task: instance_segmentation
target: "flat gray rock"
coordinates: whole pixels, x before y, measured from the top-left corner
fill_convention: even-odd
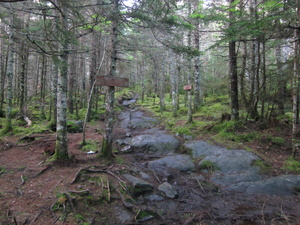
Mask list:
[[[133,129],[144,128],[148,129],[154,126],[157,122],[157,120],[153,118],[145,116],[143,112],[139,111],[132,110],[128,110],[128,111],[121,112],[119,116],[118,115],[118,119],[120,122],[120,127],[126,129]]]
[[[249,194],[273,195],[283,196],[294,195],[299,195],[300,189],[300,175],[281,175],[283,176],[272,177],[267,179],[254,182],[249,182],[241,183],[228,187],[227,190],[230,190],[239,192],[243,192]]]
[[[155,187],[151,184],[139,178],[133,176],[129,174],[124,174],[123,176],[130,182],[133,187],[133,194],[140,194],[148,192],[153,190],[154,188]]]
[[[166,182],[162,183],[162,184],[158,186],[158,190],[163,192],[166,196],[166,197],[170,198],[174,198],[178,197],[178,193],[174,187],[170,184]]]
[[[130,145],[136,152],[140,152],[148,154],[160,156],[175,152],[178,149],[179,145],[179,140],[174,137],[174,136],[167,134],[163,132],[157,132],[155,133],[147,133],[139,135],[136,136],[131,138],[127,138],[124,142],[128,145]]]
[[[203,141],[189,141],[184,144],[185,148],[191,151],[194,158],[203,158],[198,165],[201,168],[207,161],[213,165],[213,170],[210,178],[213,182],[221,187],[226,187],[237,184],[243,182],[253,182],[258,181],[265,177],[260,174],[260,169],[258,166],[254,166],[253,163],[256,160],[260,160],[260,158],[254,154],[250,152],[243,150],[228,150],[228,149],[212,145],[209,144]]]
[[[177,169],[182,172],[192,171],[195,170],[195,166],[188,155],[172,155],[163,158],[151,161],[148,162],[148,166],[149,168],[154,169],[165,167],[173,168]]]
[[[248,152],[244,150],[229,150],[225,149],[219,154],[212,154],[205,157],[204,158],[204,159],[199,162],[199,165],[205,161],[210,161],[221,171],[225,173],[236,173],[249,172],[249,170],[255,170],[252,172],[256,172],[258,173],[260,168],[252,166],[254,160],[259,160],[260,158],[254,154],[250,152]]]
[[[224,154],[222,153],[227,150],[227,149],[212,145],[207,143],[208,142],[200,141],[188,141],[184,143],[183,147],[187,149],[187,150],[191,150],[193,158],[199,158],[204,156],[208,156]]]
[[[165,199],[161,196],[156,194],[150,194],[152,195],[148,195],[144,196],[145,199],[149,201],[161,201]]]
[[[132,220],[132,216],[133,216],[129,211],[119,206],[115,206],[113,211],[116,217],[120,223],[120,224],[124,224],[128,223]]]

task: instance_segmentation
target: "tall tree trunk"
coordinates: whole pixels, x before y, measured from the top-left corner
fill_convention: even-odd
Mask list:
[[[260,43],[257,37],[253,37],[254,39],[253,44],[252,42],[251,61],[251,81],[250,79],[251,85],[251,90],[249,103],[248,112],[249,113],[251,118],[255,120],[259,120],[259,115],[257,107],[258,106],[259,98],[259,79],[260,59]],[[257,0],[251,0],[250,3],[250,12],[254,21],[258,20],[257,19]]]
[[[173,50],[171,48],[169,51],[169,56],[170,62],[169,60],[170,66],[170,79],[171,87],[172,105],[172,116],[175,117],[177,116],[177,108],[178,110],[177,103],[177,97],[176,88],[177,84],[176,73],[176,61]]]
[[[74,54],[72,58],[71,59],[71,64],[68,82],[68,110],[70,114],[73,114],[74,112],[74,87],[76,71],[76,66],[77,54]]]
[[[159,96],[160,111],[161,113],[165,111],[166,110],[165,97],[165,74],[166,72],[164,68],[166,68],[165,65],[165,60],[162,61],[163,64],[161,70],[159,70],[159,67],[157,62],[153,57],[154,67],[154,73],[157,73],[158,80]]]
[[[64,0],[58,0],[58,4],[60,8],[60,17],[59,15],[60,20],[59,25],[61,34],[60,35],[60,51],[61,53],[59,57],[59,70],[58,77],[57,100],[57,131],[55,151],[54,160],[65,160],[69,159],[68,149],[67,130],[67,89],[68,67],[68,41],[69,39],[67,31],[68,31],[67,14],[67,7],[68,1]]]
[[[193,122],[192,111],[192,91],[190,90],[186,92],[187,100],[188,116],[187,123],[191,123]],[[192,85],[192,77],[191,75],[193,71],[192,70],[192,59],[193,58],[189,57],[188,62],[189,62],[188,64],[187,83],[188,85]],[[191,28],[188,32],[188,46],[192,47],[192,31]],[[188,0],[188,15],[190,16],[192,13],[192,5],[191,0]],[[196,2],[198,3],[198,1]],[[198,4],[197,5],[198,8]]]
[[[294,63],[293,84],[292,86],[293,90],[293,112],[292,133],[292,157],[295,158],[297,153],[297,149],[299,148],[299,144],[297,140],[297,135],[299,130],[298,125],[297,116],[298,118],[298,108],[299,92],[299,88],[300,68],[300,31],[299,29],[295,29],[294,34],[295,39],[294,44]],[[300,1],[298,0],[297,3],[297,26],[299,26],[300,24]]]
[[[114,96],[115,92],[115,87],[110,86],[108,89],[106,103],[106,126],[105,130],[106,132],[105,139],[103,142],[102,148],[101,152],[103,157],[108,158],[113,158],[112,145],[113,139],[112,134],[113,130],[114,114],[114,104],[115,100]],[[117,67],[116,69],[117,61],[117,45],[119,18],[119,0],[113,0],[113,14],[112,25],[111,42],[112,46],[111,57],[111,63],[110,68],[109,77],[115,77],[117,72]]]
[[[89,86],[90,84],[90,90],[93,85],[95,81],[96,71],[97,61],[96,63],[97,57],[97,38],[95,33],[93,33],[92,36],[92,52],[90,68],[90,81]],[[94,91],[91,97],[91,104],[89,104],[88,112],[87,117],[87,122],[90,122],[91,118],[91,114],[93,103],[95,100]],[[95,88],[94,89],[95,91]]]
[[[264,119],[265,117],[265,101],[267,92],[266,83],[267,79],[266,68],[266,41],[262,42],[262,69],[262,84],[261,103],[261,119]]]
[[[27,72],[28,54],[28,50],[24,42],[21,44],[20,52],[21,50],[21,67],[19,85],[20,83],[20,106],[19,104],[20,111],[22,116],[25,116],[26,114],[25,104],[27,96],[26,83]]]
[[[0,117],[2,117],[4,116],[3,105],[4,101],[4,97],[5,89],[4,89],[6,73],[6,64],[7,60],[5,59],[4,54],[5,53],[3,43],[1,37],[0,40]]]
[[[246,42],[242,42],[243,45],[241,58],[242,58],[240,74],[240,90],[242,102],[245,108],[247,109],[248,107],[248,100],[246,95],[245,78],[246,74],[247,56],[247,46]]]
[[[50,116],[50,121],[48,126],[52,129],[50,130],[56,130],[57,122],[57,96],[58,78],[58,68],[57,66],[58,64],[57,60],[59,60],[55,57],[53,57],[52,77],[51,86],[51,107],[53,108],[52,113]]]
[[[8,29],[9,40],[8,45],[8,60],[6,72],[7,80],[7,102],[6,117],[6,121],[4,130],[1,132],[6,133],[7,133],[13,130],[12,123],[12,112],[13,86],[14,58],[14,47],[13,36],[14,34],[13,29],[13,25],[14,21],[12,9],[10,4],[10,23]]]
[[[41,76],[40,95],[40,103],[41,101],[40,110],[40,119],[42,120],[46,119],[45,110],[45,101],[46,79],[46,56],[44,55],[40,56],[42,57],[41,74],[40,78]]]
[[[285,111],[284,103],[285,97],[285,87],[286,89],[285,83],[286,83],[284,78],[283,69],[282,51],[281,46],[279,43],[276,47],[275,53],[277,69],[277,78],[278,92],[276,97],[276,101],[278,106],[278,110],[280,115],[284,115]]]
[[[200,108],[200,107],[202,103],[202,95],[201,84],[200,84],[202,79],[201,72],[201,65],[200,56],[196,56],[194,60],[195,75],[194,78],[195,85],[194,86],[194,111],[195,111]],[[197,29],[194,32],[195,49],[200,50],[200,36],[199,27],[199,23],[197,23],[196,28]]]
[[[231,109],[231,114],[232,120],[237,121],[239,118],[239,111],[238,92],[238,84],[237,65],[237,60],[236,45],[236,41],[232,39],[229,43],[229,67],[230,85],[230,89]],[[229,26],[233,26],[234,15],[232,11],[231,12],[230,10],[229,15],[231,21],[229,25]],[[234,2],[234,0],[230,0],[230,4]]]

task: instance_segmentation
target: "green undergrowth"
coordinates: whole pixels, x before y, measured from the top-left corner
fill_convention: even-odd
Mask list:
[[[92,151],[97,152],[95,151],[99,151],[100,147],[100,144],[95,140],[86,140],[85,143],[82,143],[81,141],[80,145],[82,150],[86,152]]]
[[[300,172],[300,162],[294,159],[291,158],[286,161],[285,162],[283,166],[283,169],[290,172]]]
[[[257,159],[259,160],[256,160],[252,161],[252,166],[255,166],[259,168],[260,169],[260,173],[263,174],[268,174],[266,173],[270,172],[271,168],[271,166],[265,162],[261,160]]]

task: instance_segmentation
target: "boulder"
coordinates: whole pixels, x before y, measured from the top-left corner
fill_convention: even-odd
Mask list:
[[[151,161],[150,161],[147,163],[149,168],[154,169],[160,169],[163,167],[175,168],[176,169],[182,172],[193,171],[195,170],[195,166],[188,155],[172,155],[163,158]]]
[[[226,189],[228,190],[246,193],[249,194],[273,195],[282,196],[295,195],[299,195],[300,189],[300,175],[280,175],[282,176],[272,177],[267,179],[254,182],[249,182],[239,183],[235,185],[230,186]]]

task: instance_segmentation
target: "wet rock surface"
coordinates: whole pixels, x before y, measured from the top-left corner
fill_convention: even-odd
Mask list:
[[[157,120],[150,117],[138,109],[129,108],[119,115],[119,123],[125,131],[131,133],[130,137],[125,135],[116,141],[119,148],[126,146],[132,151],[126,153],[132,160],[132,173],[123,175],[131,187],[146,187],[146,191],[142,191],[137,195],[133,191],[132,196],[135,200],[135,204],[144,209],[145,213],[141,213],[138,220],[144,224],[282,224],[286,223],[293,224],[300,224],[300,201],[299,197],[300,185],[300,175],[286,175],[275,177],[269,177],[265,175],[257,162],[262,161],[259,157],[250,152],[242,150],[230,150],[198,140],[189,140],[181,144],[178,139],[161,128]],[[179,154],[180,147],[184,148],[189,154]],[[124,213],[124,217],[128,218],[128,214]],[[130,224],[128,220],[126,224]]]

